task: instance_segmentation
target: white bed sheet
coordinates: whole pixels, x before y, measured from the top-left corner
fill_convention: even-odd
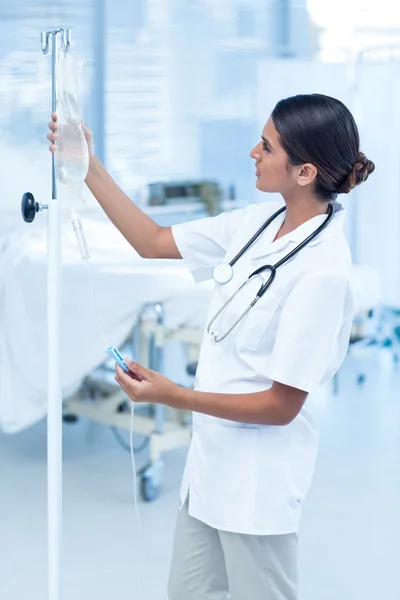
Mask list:
[[[47,270],[46,227],[39,228],[35,228],[12,234],[0,243],[0,428],[9,434],[21,431],[44,417],[47,410],[47,334],[46,311],[46,276]],[[139,257],[122,236],[108,221],[100,220],[83,222],[91,255],[90,264],[94,282],[96,302],[101,324],[111,345],[120,346],[129,334],[144,302],[163,302],[165,309],[166,324],[172,329],[185,324],[200,328],[204,324],[211,284],[197,286],[181,260],[145,260]],[[63,227],[62,373],[63,396],[66,397],[79,386],[84,376],[106,359],[105,343],[98,329],[94,315],[91,291],[87,268],[79,256],[70,223],[66,220]]]

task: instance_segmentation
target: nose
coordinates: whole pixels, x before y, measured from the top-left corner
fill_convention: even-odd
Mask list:
[[[253,159],[258,162],[260,159],[261,161],[261,155],[259,150],[258,145],[256,147],[255,145],[253,149],[250,153],[251,158],[255,158]]]
[[[254,147],[250,153],[251,158],[252,158],[258,162],[261,160],[261,155],[258,150],[258,146]]]

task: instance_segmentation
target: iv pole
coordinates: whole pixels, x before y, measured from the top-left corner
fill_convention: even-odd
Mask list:
[[[61,205],[57,195],[57,184],[55,168],[55,158],[53,154],[52,159],[52,199],[48,205],[38,204],[31,193],[24,193],[21,207],[23,219],[29,223],[34,220],[36,213],[44,209],[48,209],[47,240],[48,265],[47,270],[47,295],[48,399],[47,434],[47,491],[48,513],[48,600],[61,600],[62,596],[62,398],[61,375],[61,338],[60,334],[61,324]],[[51,38],[52,68],[52,112],[56,112],[56,71],[59,40],[63,52],[67,53],[70,48],[70,30],[60,29],[41,34],[41,49],[43,54],[49,54]]]

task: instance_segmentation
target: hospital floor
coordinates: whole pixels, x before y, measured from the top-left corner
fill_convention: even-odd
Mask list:
[[[304,508],[300,539],[301,600],[396,600],[400,597],[399,566],[400,512],[400,369],[393,368],[389,353],[372,351],[357,359],[348,357],[340,372],[338,396],[332,396],[330,385],[311,399],[321,430],[320,452],[313,486]],[[139,503],[143,527],[143,539],[139,536],[132,499],[133,493],[130,455],[118,446],[109,429],[83,421],[73,425],[64,424],[64,535],[63,600],[136,600],[135,563],[139,561],[142,600],[166,600],[166,586],[175,517],[178,506],[178,492],[186,451],[175,451],[165,456],[165,471],[162,493],[154,503]],[[46,600],[46,452],[45,423],[41,424],[13,437],[0,434],[0,596],[2,600]],[[362,371],[368,375],[363,387],[357,386],[357,374]]]

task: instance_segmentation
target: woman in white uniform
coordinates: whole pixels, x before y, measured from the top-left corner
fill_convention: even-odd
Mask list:
[[[306,404],[307,396],[334,375],[346,354],[353,315],[353,302],[350,277],[351,257],[343,230],[344,211],[335,198],[366,180],[375,167],[360,151],[358,130],[350,112],[339,100],[313,93],[280,100],[262,131],[261,139],[250,154],[255,162],[257,189],[282,194],[283,204],[268,201],[214,217],[165,228],[159,226],[132,203],[111,178],[93,152],[91,131],[84,129],[92,154],[86,183],[115,226],[143,258],[182,258],[198,283],[214,277],[217,281],[211,302],[193,391],[184,389],[161,375],[129,361],[132,378],[116,366],[116,380],[134,402],[157,402],[194,412],[193,434],[184,473],[169,584],[169,600],[224,600],[229,593],[231,600],[294,600],[298,599],[297,538],[301,508],[311,482],[318,445],[318,430]],[[54,114],[49,135],[51,152],[56,152],[57,122]],[[241,251],[258,230],[258,234],[245,252]],[[234,292],[258,269],[238,294]]]

